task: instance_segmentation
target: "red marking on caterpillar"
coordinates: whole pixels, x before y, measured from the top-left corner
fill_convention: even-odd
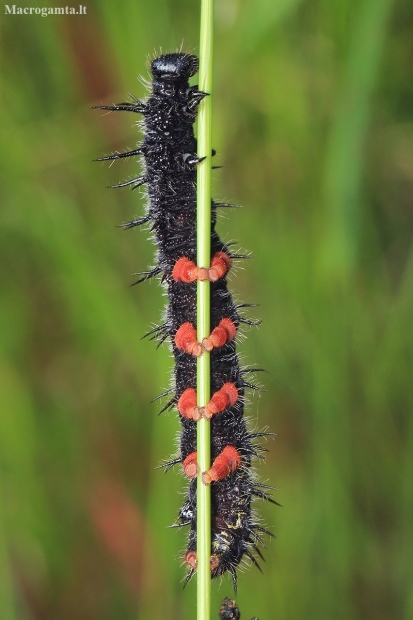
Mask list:
[[[186,322],[180,326],[175,335],[175,343],[178,348],[196,357],[201,356],[204,351],[210,352],[214,348],[221,347],[228,342],[234,339],[236,334],[236,327],[232,320],[228,318],[222,318],[218,326],[214,328],[209,337],[203,339],[202,343],[198,343],[196,329],[192,323]]]
[[[189,322],[184,322],[179,328],[176,333],[174,338],[176,347],[181,350],[196,357],[200,357],[204,350],[202,344],[197,341],[197,334],[196,329],[193,324]]]
[[[200,407],[197,407],[197,396],[196,392],[194,388],[187,388],[182,394],[179,399],[177,404],[177,408],[181,415],[186,418],[190,420],[198,421],[202,415]]]
[[[185,559],[186,563],[190,566],[193,571],[197,568],[197,555],[195,551],[191,551],[186,554]]]
[[[176,282],[180,281],[188,283],[198,280],[215,282],[226,274],[232,265],[231,259],[225,252],[217,252],[211,262],[211,266],[209,269],[203,268],[198,268],[194,262],[185,257],[179,258],[174,267],[172,273],[172,277]]]
[[[208,404],[204,407],[197,407],[197,396],[196,391],[192,388],[187,388],[178,400],[177,407],[182,416],[197,421],[202,417],[210,420],[214,414],[220,413],[230,406],[234,405],[238,399],[238,391],[236,386],[232,383],[228,382],[218,391],[214,394]]]
[[[228,318],[222,318],[218,326],[214,328],[209,337],[203,339],[202,343],[202,347],[207,351],[211,351],[215,347],[222,347],[225,343],[230,341],[235,338],[237,329],[236,326],[232,320]]]
[[[197,457],[197,452],[193,452],[186,457],[182,464],[185,475],[189,477],[189,478],[193,478],[197,476],[198,472]]]
[[[226,477],[237,469],[241,463],[241,457],[238,451],[232,446],[226,446],[222,452],[217,456],[209,470],[202,473],[202,482],[207,485],[212,482],[216,482]]]
[[[235,346],[235,337],[241,323],[254,323],[240,316],[239,310],[246,305],[236,305],[227,287],[226,275],[234,258],[244,258],[232,253],[216,232],[217,208],[231,205],[212,201],[211,258],[209,267],[196,265],[196,167],[206,158],[196,156],[197,147],[193,129],[199,103],[207,95],[187,81],[198,71],[198,60],[193,54],[177,53],[160,56],[151,62],[152,84],[150,95],[145,101],[134,100],[114,105],[97,107],[104,110],[133,112],[143,115],[144,136],[140,145],[132,151],[112,154],[99,159],[108,161],[141,155],[145,161],[142,174],[115,186],[136,188],[146,183],[148,200],[146,214],[121,225],[125,230],[148,223],[156,245],[156,264],[150,270],[142,272],[139,282],[159,276],[166,289],[168,303],[164,322],[148,333],[161,342],[168,340],[174,355],[174,394],[164,409],[177,406],[182,427],[179,454],[164,465],[168,467],[180,462],[186,475],[190,477],[186,499],[179,512],[178,526],[189,526],[188,544],[184,557],[189,570],[185,582],[189,580],[197,568],[197,512],[196,489],[197,484],[196,439],[197,420],[204,417],[210,420],[212,465],[208,471],[203,473],[205,483],[211,484],[212,521],[210,566],[212,578],[230,572],[236,589],[236,569],[245,557],[257,565],[255,554],[261,556],[258,545],[263,544],[262,535],[268,533],[255,519],[251,505],[256,498],[273,501],[267,494],[267,486],[257,483],[251,472],[251,461],[261,455],[262,449],[255,440],[269,433],[252,433],[247,428],[244,416],[244,395],[246,389],[258,389],[245,378],[251,370],[241,368]],[[211,335],[199,343],[196,332],[196,280],[209,280],[211,296]],[[211,351],[211,400],[205,407],[196,407],[196,359],[205,351]]]
[[[222,452],[217,456],[209,470],[202,473],[202,480],[206,486],[207,485],[221,480],[236,470],[241,463],[241,457],[238,451],[232,446],[226,446]],[[193,452],[184,459],[183,466],[184,473],[190,478],[194,478],[198,473],[199,469],[197,463],[197,452]]]

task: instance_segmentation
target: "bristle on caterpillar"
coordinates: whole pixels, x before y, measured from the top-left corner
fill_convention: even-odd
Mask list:
[[[135,112],[143,115],[144,138],[135,150],[101,157],[97,161],[111,161],[141,155],[144,161],[144,170],[140,175],[112,186],[114,188],[146,186],[148,199],[147,213],[120,226],[126,230],[150,222],[150,229],[157,248],[155,267],[139,273],[138,283],[158,275],[166,289],[168,300],[164,321],[146,334],[160,343],[168,339],[174,355],[174,388],[163,394],[172,394],[162,411],[176,406],[182,425],[179,454],[162,465],[166,470],[180,462],[184,473],[190,479],[185,503],[180,510],[176,527],[189,526],[188,544],[184,557],[188,569],[185,584],[197,570],[196,497],[196,478],[199,473],[204,484],[211,485],[212,521],[212,537],[210,563],[212,577],[230,573],[236,591],[236,570],[245,557],[259,568],[256,556],[262,557],[258,546],[263,544],[262,535],[270,533],[259,525],[251,508],[255,498],[272,501],[267,492],[267,487],[256,482],[251,470],[251,459],[262,458],[262,449],[254,440],[268,433],[250,433],[247,429],[244,414],[245,388],[259,389],[244,379],[248,373],[259,369],[241,368],[236,350],[235,341],[241,323],[252,325],[257,323],[239,315],[239,310],[249,304],[236,304],[228,290],[226,277],[234,259],[251,257],[229,251],[232,244],[222,242],[215,229],[218,208],[236,206],[227,203],[211,201],[211,256],[209,265],[196,265],[196,169],[206,158],[197,156],[197,146],[193,131],[198,105],[207,94],[190,85],[188,80],[198,71],[198,58],[192,54],[174,53],[160,56],[151,62],[152,84],[148,100],[96,106],[100,110]],[[211,334],[201,342],[197,341],[196,318],[196,281],[209,281],[211,301]],[[211,354],[211,399],[204,408],[197,405],[196,380],[196,359],[207,351]],[[212,464],[207,472],[199,472],[196,449],[196,426],[201,417],[210,420]],[[237,618],[227,605],[227,611],[222,607],[221,618]]]

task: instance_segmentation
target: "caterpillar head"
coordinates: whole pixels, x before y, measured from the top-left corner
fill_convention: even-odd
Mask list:
[[[160,80],[176,80],[187,79],[195,74],[198,70],[199,62],[196,56],[183,53],[169,53],[161,56],[153,60],[151,64],[151,70],[154,77]]]

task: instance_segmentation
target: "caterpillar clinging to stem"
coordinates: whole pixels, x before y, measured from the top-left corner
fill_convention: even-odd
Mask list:
[[[230,572],[236,590],[236,569],[245,557],[258,566],[263,534],[270,534],[254,517],[251,504],[257,498],[275,502],[268,496],[268,486],[256,482],[251,470],[251,462],[257,457],[262,457],[262,449],[256,439],[269,433],[256,433],[248,431],[244,416],[245,390],[257,388],[247,378],[252,368],[241,368],[236,350],[236,337],[241,325],[255,323],[241,315],[246,304],[235,304],[227,285],[227,274],[235,260],[242,258],[220,239],[216,231],[217,210],[227,204],[212,201],[211,252],[209,265],[196,266],[196,169],[203,159],[197,156],[193,125],[196,119],[198,105],[207,94],[188,84],[190,79],[198,70],[197,56],[180,52],[162,55],[151,62],[152,89],[148,99],[96,107],[104,110],[133,112],[143,116],[144,138],[136,150],[102,157],[97,161],[112,160],[140,155],[144,158],[144,171],[138,176],[112,187],[146,186],[148,199],[146,215],[121,225],[127,229],[149,223],[156,246],[156,266],[142,273],[139,282],[158,276],[166,288],[168,300],[164,321],[148,333],[161,343],[167,339],[172,349],[175,363],[173,395],[163,409],[177,408],[182,426],[179,456],[166,462],[166,468],[181,462],[185,475],[190,479],[186,500],[179,512],[177,525],[190,527],[185,558],[188,569],[186,581],[190,579],[197,567],[197,510],[196,477],[200,472],[204,484],[211,485],[212,524],[210,565],[212,578]],[[211,282],[211,333],[199,343],[196,330],[196,284],[198,280]],[[211,399],[204,407],[197,407],[196,360],[207,351],[211,354]],[[208,471],[198,472],[196,445],[197,423],[203,417],[211,422],[211,466]]]

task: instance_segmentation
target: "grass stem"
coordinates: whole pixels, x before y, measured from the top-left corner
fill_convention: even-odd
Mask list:
[[[200,473],[210,468],[210,422],[202,418],[197,425],[197,453],[200,472],[197,484],[197,555],[198,559],[197,578],[197,620],[210,620],[210,593],[211,513],[211,497],[210,486],[203,485]],[[210,95],[200,103],[198,122],[198,156],[207,158],[198,166],[197,183],[197,265],[209,268],[211,257],[211,187],[212,119],[212,99]],[[199,85],[200,90],[212,94],[213,29],[213,0],[201,0],[200,54]],[[210,283],[207,281],[197,282],[197,338],[199,343],[210,334]],[[198,406],[206,406],[210,398],[210,354],[206,352],[197,361],[197,384]]]

